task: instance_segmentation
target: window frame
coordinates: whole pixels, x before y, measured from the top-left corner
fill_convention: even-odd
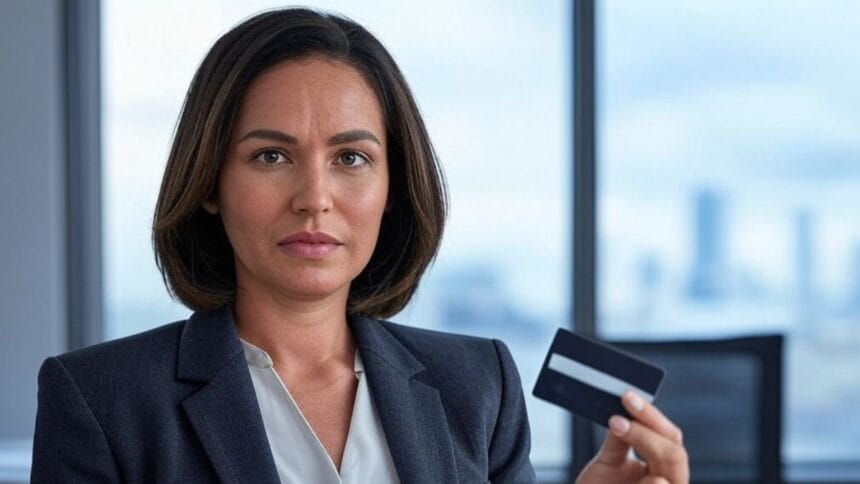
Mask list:
[[[66,147],[66,258],[67,324],[67,348],[71,350],[104,341],[104,313],[102,220],[101,145],[101,0],[82,0],[72,2],[62,2],[63,36],[65,43],[63,58]]]

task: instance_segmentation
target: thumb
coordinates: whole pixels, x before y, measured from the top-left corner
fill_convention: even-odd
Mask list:
[[[654,476],[647,476],[638,482],[638,484],[670,484],[669,481],[662,477]]]

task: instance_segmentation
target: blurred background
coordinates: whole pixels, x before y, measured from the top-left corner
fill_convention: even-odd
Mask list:
[[[365,25],[390,49],[412,87],[448,177],[452,213],[440,254],[410,306],[393,319],[412,325],[500,338],[511,347],[522,377],[532,428],[532,459],[546,483],[561,479],[571,462],[573,428],[566,414],[530,394],[555,328],[566,327],[613,340],[699,339],[777,333],[785,335],[781,454],[788,482],[860,481],[860,221],[860,3],[851,1],[513,1],[307,1],[308,6],[339,12]],[[189,311],[169,298],[154,264],[149,235],[153,208],[178,114],[193,72],[215,39],[247,16],[281,4],[263,1],[118,1],[7,0],[0,3],[0,327],[0,482],[27,480],[39,365],[44,357],[188,317]],[[574,263],[585,245],[591,266]]]

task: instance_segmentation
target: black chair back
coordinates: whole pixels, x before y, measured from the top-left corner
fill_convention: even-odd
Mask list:
[[[692,482],[733,482],[782,483],[782,460],[781,456],[783,336],[776,334],[711,340],[643,341],[609,341],[614,345],[664,367],[668,373],[654,403],[682,428],[690,462]],[[574,454],[574,470],[588,461],[597,450],[605,434],[605,429],[579,420],[575,427]]]

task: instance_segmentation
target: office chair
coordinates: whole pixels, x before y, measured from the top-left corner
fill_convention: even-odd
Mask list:
[[[654,403],[683,430],[691,471],[691,481],[695,483],[740,482],[782,484],[781,434],[782,424],[782,359],[783,335],[775,334],[724,339],[663,341],[609,341],[614,345],[664,367],[668,372]],[[576,472],[590,460],[599,448],[607,430],[575,417],[572,471]]]

